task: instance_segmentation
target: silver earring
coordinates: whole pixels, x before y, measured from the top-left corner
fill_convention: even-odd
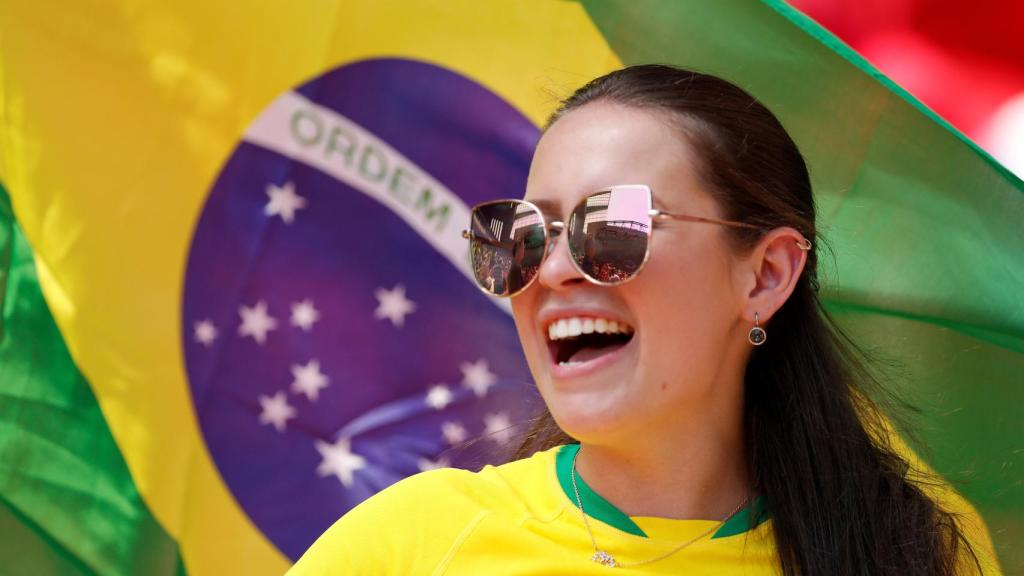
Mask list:
[[[757,312],[755,312],[755,326],[751,328],[748,334],[748,341],[752,344],[756,346],[763,344],[766,339],[766,331],[758,325],[759,316]]]

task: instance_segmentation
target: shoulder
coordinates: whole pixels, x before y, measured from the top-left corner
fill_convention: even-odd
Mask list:
[[[980,566],[982,575],[1000,574],[1001,572],[989,530],[983,518],[976,508],[947,480],[940,475],[930,466],[895,432],[889,423],[889,441],[896,451],[909,465],[908,480],[914,484],[943,511],[950,514],[966,540],[957,549],[958,573],[971,574],[977,573],[977,567]]]
[[[958,574],[976,574],[979,567],[983,576],[1002,574],[991,536],[983,517],[972,504],[951,485],[943,481],[940,485],[926,485],[923,490],[930,495],[940,508],[951,514],[961,531],[965,540],[957,551]]]
[[[446,468],[427,471],[400,480],[363,501],[344,515],[322,534],[291,569],[289,576],[310,575],[355,574],[378,575],[428,573],[437,565],[460,532],[473,522],[475,516],[485,512],[484,508],[473,504],[470,494],[475,490],[466,488],[476,485],[474,473],[464,470]]]
[[[336,521],[305,553],[289,574],[403,574],[428,572],[439,563],[455,542],[469,534],[482,519],[492,514],[521,516],[529,508],[523,492],[542,475],[541,468],[553,458],[541,454],[499,466],[486,466],[478,472],[454,468],[442,468],[419,473],[402,479],[365,500]]]
[[[372,509],[376,512],[401,511],[417,511],[422,516],[436,510],[469,510],[482,509],[498,512],[514,513],[523,510],[531,492],[540,488],[539,482],[544,478],[550,464],[553,471],[554,460],[540,453],[531,457],[495,466],[486,464],[479,472],[456,468],[441,468],[420,473],[404,478],[363,502],[349,514],[363,507]]]
[[[375,494],[357,506],[349,514],[361,508],[371,508],[377,511],[419,509],[437,505],[444,500],[464,497],[467,491],[472,492],[473,487],[479,488],[478,474],[467,470],[454,468],[440,468],[423,472],[404,478]]]

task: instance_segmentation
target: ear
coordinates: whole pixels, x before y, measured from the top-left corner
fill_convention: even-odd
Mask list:
[[[744,280],[741,284],[744,288],[742,314],[743,318],[753,324],[756,311],[761,324],[769,320],[791,295],[802,273],[806,261],[807,253],[800,246],[806,242],[802,234],[790,227],[779,227],[766,234],[744,260],[741,267]]]

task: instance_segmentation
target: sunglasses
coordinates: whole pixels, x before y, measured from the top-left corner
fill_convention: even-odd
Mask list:
[[[590,282],[603,286],[615,286],[632,280],[643,268],[649,257],[653,223],[657,219],[665,219],[708,223],[756,229],[760,227],[740,222],[664,212],[653,208],[653,196],[650,187],[643,185],[618,185],[601,190],[584,197],[572,210],[567,223],[560,221],[546,221],[540,208],[531,202],[522,200],[498,200],[481,203],[471,209],[470,228],[462,232],[463,237],[470,241],[471,265],[476,282],[484,292],[497,297],[513,297],[528,288],[537,277],[541,265],[553,246],[555,238],[565,229],[572,262],[580,274]],[[811,242],[804,238],[799,248],[810,251]]]

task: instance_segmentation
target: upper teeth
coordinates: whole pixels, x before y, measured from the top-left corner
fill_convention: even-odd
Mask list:
[[[623,322],[603,318],[583,317],[562,318],[554,321],[548,326],[548,335],[550,340],[557,340],[577,337],[583,334],[597,333],[612,334],[620,333],[627,334],[634,332],[634,328]]]

